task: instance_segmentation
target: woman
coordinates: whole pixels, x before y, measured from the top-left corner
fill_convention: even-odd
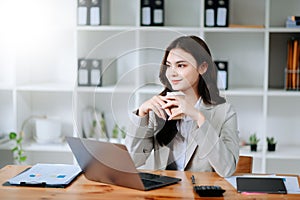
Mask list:
[[[166,50],[163,59],[160,71],[160,80],[166,88],[161,93],[144,102],[132,115],[132,126],[126,137],[126,145],[136,165],[140,166],[144,165],[152,150],[154,150],[154,158],[155,168],[160,169],[186,170],[195,171],[216,171],[220,176],[225,177],[232,175],[235,171],[239,156],[239,140],[237,126],[237,116],[231,105],[227,103],[225,99],[219,95],[219,91],[217,87],[217,71],[211,57],[210,51],[205,42],[197,36],[183,36],[173,41]],[[182,95],[169,95],[169,92],[176,91],[182,93]]]

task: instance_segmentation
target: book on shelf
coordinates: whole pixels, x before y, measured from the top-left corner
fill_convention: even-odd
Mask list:
[[[287,49],[287,66],[285,70],[285,89],[288,90],[299,90],[300,88],[299,69],[300,49],[300,43],[298,39],[297,39],[291,38],[293,39],[288,40]]]

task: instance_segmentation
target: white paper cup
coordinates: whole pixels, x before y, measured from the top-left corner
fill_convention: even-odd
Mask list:
[[[167,92],[167,96],[183,96],[184,98],[185,94],[184,93],[180,92]],[[176,116],[171,120],[178,120],[183,118],[184,116],[184,114],[181,114]],[[172,110],[176,108],[172,108],[170,110],[172,115]]]

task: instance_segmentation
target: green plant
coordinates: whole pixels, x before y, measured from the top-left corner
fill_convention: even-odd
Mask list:
[[[257,143],[261,140],[257,138],[256,133],[255,133],[251,135],[250,134],[249,140],[250,144],[254,145],[252,144],[259,144]]]
[[[112,131],[112,138],[118,138],[119,134],[119,129],[117,125],[115,123],[115,125]]]
[[[96,133],[96,130],[97,122],[98,121],[94,120],[92,122],[92,128],[91,126],[89,137],[94,137]]]
[[[123,126],[121,130],[121,137],[123,140],[126,136],[126,128]]]
[[[276,144],[277,143],[274,138],[275,137],[267,137],[266,139],[268,144]]]
[[[26,161],[27,157],[28,156],[24,155],[24,151],[22,145],[22,143],[23,139],[22,134],[18,134],[14,132],[10,132],[9,137],[10,140],[13,141],[14,141],[15,145],[11,150],[14,154],[14,158],[17,163],[20,164]]]

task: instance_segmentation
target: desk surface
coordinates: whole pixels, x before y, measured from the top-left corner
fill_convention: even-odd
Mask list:
[[[80,175],[77,180],[73,182],[70,186],[64,189],[60,188],[44,188],[28,187],[6,186],[2,186],[3,183],[28,167],[24,166],[18,166],[10,165],[0,169],[0,180],[1,184],[0,189],[0,195],[1,199],[9,200],[12,199],[20,199],[24,200],[28,199],[32,200],[37,199],[46,199],[48,200],[53,199],[57,200],[78,199],[142,199],[196,199],[200,198],[193,190],[193,185],[190,178],[193,173],[195,177],[197,185],[219,185],[227,191],[224,193],[224,199],[267,199],[299,199],[300,195],[294,195],[290,194],[286,195],[274,194],[246,195],[237,193],[235,189],[224,179],[215,173],[205,172],[199,172],[195,173],[175,171],[156,171],[152,173],[179,177],[183,180],[180,183],[173,185],[160,188],[155,190],[147,191],[140,191],[136,190],[112,185],[104,184],[87,180],[84,175]],[[223,199],[223,198],[210,198],[208,199]]]

